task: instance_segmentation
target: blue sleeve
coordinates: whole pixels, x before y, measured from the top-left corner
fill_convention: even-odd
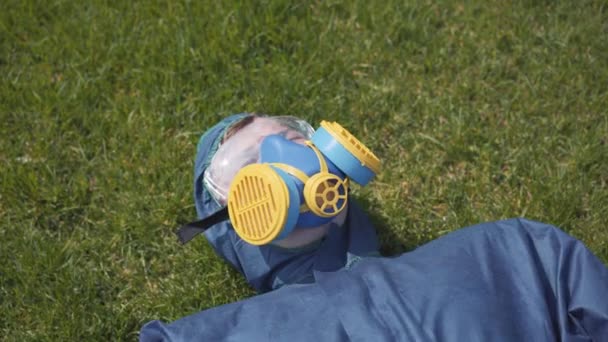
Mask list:
[[[351,268],[333,272],[315,272],[315,283],[307,285],[292,285],[243,301],[200,312],[169,324],[154,320],[142,329],[141,341],[199,340],[210,341],[399,341],[403,340],[422,341],[605,341],[608,334],[608,269],[579,241],[550,225],[519,219],[515,219],[477,225],[459,230],[396,258],[368,258],[358,262]]]
[[[169,324],[158,321],[153,321],[144,326],[140,335],[140,341],[189,341],[287,341],[294,342],[301,341],[305,342],[316,341],[342,341],[347,340],[347,336],[336,314],[319,287],[312,285],[293,285],[246,300],[218,307],[189,316]]]

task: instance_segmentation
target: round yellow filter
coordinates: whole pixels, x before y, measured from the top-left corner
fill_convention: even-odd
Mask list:
[[[321,126],[336,139],[339,143],[359,160],[363,165],[367,167],[376,174],[380,173],[381,163],[378,157],[354,136],[346,129],[336,122],[321,121]]]
[[[229,188],[228,197],[228,209],[231,222],[238,235],[247,242],[254,245],[262,245],[273,241],[281,232],[286,221],[289,205],[289,191],[281,178],[269,165],[261,164],[250,164],[239,171]]]
[[[327,218],[335,216],[341,212],[345,207],[347,202],[347,189],[345,183],[338,177],[330,173],[320,173],[311,177],[306,183],[303,190],[306,203],[310,211],[318,216]],[[343,200],[340,206],[338,204],[339,200]]]

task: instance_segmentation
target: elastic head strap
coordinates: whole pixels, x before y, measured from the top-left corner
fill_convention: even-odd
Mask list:
[[[228,209],[229,208],[225,207],[207,217],[200,220],[188,223],[180,227],[176,232],[178,239],[182,245],[185,244],[194,238],[195,236],[204,232],[211,227],[216,224],[229,219]]]
[[[302,171],[290,165],[282,163],[273,163],[269,164],[284,171],[293,176],[299,180],[304,184],[308,181],[309,177],[307,174]],[[309,209],[306,203],[302,203],[299,210],[300,213],[304,213],[309,211]]]
[[[309,140],[308,139],[305,143],[305,144],[312,149],[315,153],[319,161],[320,167],[320,172],[323,173],[327,173],[328,171],[327,163],[326,163],[325,159],[322,154],[316,146]]]

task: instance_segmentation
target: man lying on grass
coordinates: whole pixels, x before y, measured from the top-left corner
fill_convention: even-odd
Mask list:
[[[608,269],[579,241],[550,225],[519,219],[485,223],[455,231],[405,254],[390,258],[379,257],[375,231],[366,215],[339,185],[347,186],[350,180],[366,183],[365,172],[343,169],[341,159],[332,155],[331,149],[306,122],[292,117],[270,117],[242,114],[226,118],[206,132],[199,142],[195,166],[194,193],[197,212],[202,221],[181,231],[182,242],[192,238],[199,227],[218,254],[237,269],[262,295],[203,311],[168,324],[158,321],[149,322],[141,330],[140,341],[351,341],[604,341],[608,335]],[[288,184],[294,177],[293,186],[277,186],[272,199],[288,198],[300,205],[276,223],[272,212],[254,208],[266,196],[265,185]],[[326,174],[324,186],[316,186],[334,206],[323,214],[324,202],[313,199],[319,194],[311,191],[309,184],[318,178],[316,174]],[[268,237],[264,221],[274,227]],[[240,217],[240,211],[258,210]],[[291,206],[273,202],[276,207],[287,208]],[[373,169],[373,157],[365,162]],[[319,162],[303,162],[307,157]]]

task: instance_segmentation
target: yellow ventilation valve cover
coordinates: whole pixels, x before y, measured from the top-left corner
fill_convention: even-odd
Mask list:
[[[256,245],[261,245],[269,243],[281,233],[287,217],[289,202],[289,191],[281,178],[269,165],[259,164],[250,164],[239,171],[230,186],[228,196],[228,209],[231,222],[238,235],[247,242]]]
[[[346,129],[336,122],[321,121],[321,126],[335,138],[345,148],[354,156],[358,159],[372,171],[376,174],[380,173],[381,163],[378,157]]]
[[[322,217],[331,217],[335,216],[345,208],[347,200],[347,188],[344,182],[338,177],[329,173],[320,173],[311,177],[306,183],[304,189],[304,194],[307,206],[315,215]]]

